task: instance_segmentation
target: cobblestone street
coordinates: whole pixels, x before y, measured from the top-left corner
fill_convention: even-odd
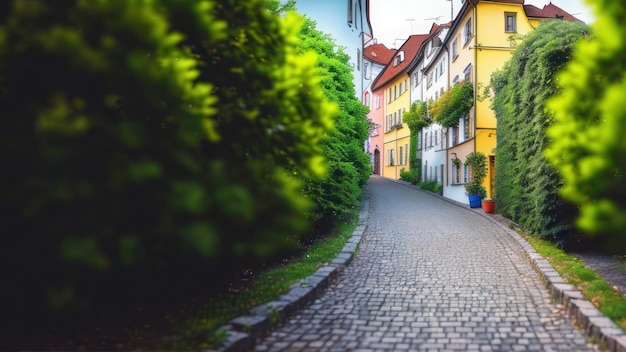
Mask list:
[[[547,292],[518,244],[504,231],[484,217],[411,187],[373,176],[369,181],[370,207],[368,223],[356,257],[319,300],[298,313],[256,347],[256,351],[592,351],[596,346],[588,345],[587,338],[558,307],[551,303]]]

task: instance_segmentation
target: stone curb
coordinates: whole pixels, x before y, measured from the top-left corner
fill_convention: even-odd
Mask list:
[[[267,336],[278,326],[299,310],[304,308],[322,295],[329,286],[337,280],[338,276],[352,260],[366,228],[369,214],[369,189],[364,184],[361,199],[361,204],[357,226],[354,230],[350,238],[341,251],[332,262],[319,268],[315,273],[303,279],[291,286],[289,292],[280,296],[278,300],[266,303],[252,308],[249,315],[237,317],[219,329],[227,332],[228,337],[219,349],[205,352],[245,352],[253,349],[257,341]]]
[[[467,209],[488,219],[510,235],[525,252],[526,256],[544,284],[554,302],[562,305],[569,316],[580,329],[584,330],[587,335],[595,340],[608,351],[615,352],[626,352],[626,334],[612,320],[605,316],[590,302],[584,299],[582,293],[573,286],[567,283],[539,253],[524,239],[512,229],[485,213],[480,208],[472,209],[467,205],[421,189],[408,182],[384,178],[385,179],[409,186],[453,204]]]

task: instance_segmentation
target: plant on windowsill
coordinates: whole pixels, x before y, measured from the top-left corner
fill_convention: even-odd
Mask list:
[[[486,189],[482,185],[483,181],[487,175],[487,159],[484,153],[480,152],[471,152],[466,158],[465,165],[471,169],[472,175],[470,182],[465,185],[466,190],[471,208],[477,208],[481,206],[481,199],[486,198]]]
[[[460,159],[458,158],[454,158],[453,160],[452,158],[452,163],[455,167],[460,168],[461,164],[462,164]]]

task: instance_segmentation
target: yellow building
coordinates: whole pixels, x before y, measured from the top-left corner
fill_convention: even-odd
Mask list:
[[[473,151],[483,152],[488,158],[488,175],[483,184],[487,191],[487,196],[492,198],[494,186],[494,166],[496,151],[496,127],[497,123],[494,112],[490,109],[491,99],[477,99],[482,93],[483,88],[489,85],[492,73],[502,67],[511,57],[515,49],[517,36],[526,34],[535,28],[541,20],[558,18],[578,21],[563,10],[551,4],[540,9],[532,5],[524,5],[524,0],[501,0],[497,1],[481,0],[470,0],[465,2],[454,22],[444,45],[448,46],[450,57],[450,74],[451,86],[461,81],[470,81],[474,84],[475,103],[469,115],[460,124],[458,134],[464,136],[458,139],[465,141],[448,149],[449,155],[464,161],[466,155]],[[467,173],[472,171],[456,169],[449,167],[449,179],[460,180],[459,184],[464,183],[462,179],[468,177]],[[466,144],[473,139],[473,147]]]
[[[385,68],[373,83],[372,89],[373,93],[384,91],[384,116],[383,123],[384,139],[382,176],[393,179],[399,179],[401,170],[409,170],[410,131],[403,119],[403,115],[410,107],[410,80],[408,72],[410,64],[414,58],[420,46],[429,35],[411,35],[403,45],[398,49]]]

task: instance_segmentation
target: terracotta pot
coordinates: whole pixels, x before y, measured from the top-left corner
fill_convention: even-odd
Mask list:
[[[495,201],[493,200],[483,200],[485,199],[481,200],[481,206],[484,212],[489,213],[493,213],[494,211],[495,205]]]

